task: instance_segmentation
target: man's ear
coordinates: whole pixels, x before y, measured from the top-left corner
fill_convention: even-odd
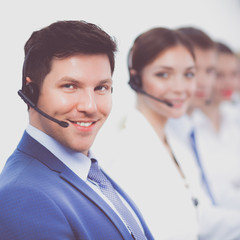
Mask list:
[[[130,69],[130,75],[132,76],[136,76],[137,75],[137,71],[134,69]]]
[[[31,82],[33,81],[28,77],[26,77],[26,85],[30,83]]]

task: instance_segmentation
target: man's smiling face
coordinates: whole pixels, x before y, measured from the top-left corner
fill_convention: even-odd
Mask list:
[[[62,59],[53,59],[51,67],[51,71],[47,75],[43,81],[37,105],[42,110],[54,118],[70,123],[68,127],[64,128],[42,116],[33,109],[30,109],[30,123],[37,128],[54,138],[62,144],[70,149],[84,153],[86,155],[94,140],[97,133],[107,118],[111,110],[112,104],[111,87],[112,89],[112,77],[109,59],[107,55],[100,54],[98,55],[91,55],[78,54]]]

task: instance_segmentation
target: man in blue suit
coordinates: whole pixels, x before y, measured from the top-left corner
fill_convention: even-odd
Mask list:
[[[18,146],[7,162],[0,176],[0,239],[5,240],[67,240],[78,239],[84,240],[153,239],[140,213],[134,204],[122,190],[98,167],[96,159],[90,149],[97,133],[109,115],[111,108],[112,76],[114,69],[114,54],[116,50],[116,44],[108,34],[95,25],[82,21],[59,21],[33,33],[25,45],[25,58],[23,69],[22,89],[18,93],[27,104],[29,113],[29,124]]]

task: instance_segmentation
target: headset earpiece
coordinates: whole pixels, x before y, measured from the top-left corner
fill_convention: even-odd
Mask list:
[[[130,74],[130,77],[129,84],[133,90],[138,91],[136,92],[140,91],[138,90],[142,88],[142,84],[140,76],[137,74]]]
[[[31,81],[31,82],[26,81],[27,75],[27,65],[29,57],[32,51],[33,47],[31,47],[25,57],[22,70],[22,89],[20,90],[19,91],[22,97],[24,94],[33,104],[37,104],[38,99],[39,95],[39,88],[37,84]]]
[[[130,77],[128,84],[129,84],[131,88],[137,92],[141,91],[142,85],[141,79],[139,75],[136,71],[136,70],[133,69],[132,62],[133,47],[129,50],[127,58],[128,68],[129,73]]]
[[[33,82],[30,82],[26,84],[24,88],[24,94],[35,104],[37,104],[38,99],[39,95],[39,88],[37,84]]]

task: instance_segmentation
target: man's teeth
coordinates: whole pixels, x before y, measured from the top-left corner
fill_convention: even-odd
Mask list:
[[[86,127],[90,126],[93,122],[76,122],[77,125],[81,126]]]

